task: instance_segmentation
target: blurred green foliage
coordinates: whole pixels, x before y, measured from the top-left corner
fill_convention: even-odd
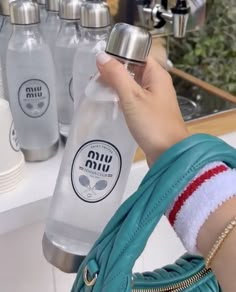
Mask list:
[[[193,75],[233,94],[236,94],[236,0],[211,0],[207,2],[207,18],[205,26],[200,31],[188,33],[187,38],[179,40],[170,37],[170,58],[176,67],[186,71]]]

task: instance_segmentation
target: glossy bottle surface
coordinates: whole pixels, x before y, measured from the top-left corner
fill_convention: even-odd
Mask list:
[[[58,12],[50,11],[49,12],[48,10],[47,15],[44,26],[43,24],[42,27],[42,29],[44,37],[52,52],[53,54],[54,52],[55,43],[60,27],[60,23],[61,25],[60,19],[58,15]]]
[[[107,27],[102,29],[90,29],[82,28],[82,39],[77,48],[74,60],[73,71],[73,86],[74,104],[75,108],[82,103],[84,91],[90,79],[95,75],[97,71],[96,64],[96,54],[100,52],[105,50],[109,32],[111,28]]]
[[[43,239],[43,251],[47,260],[55,266],[65,272],[77,272],[81,263],[101,233],[105,226],[121,204],[123,196],[136,148],[136,144],[127,126],[125,119],[121,110],[117,93],[102,81],[99,74],[89,82],[82,97],[82,103],[77,106],[55,189]],[[141,85],[144,66],[151,47],[151,34],[146,30],[123,23],[119,23],[114,26],[110,34],[106,48],[106,52],[114,56],[119,60],[134,79]],[[81,19],[81,25],[85,24],[86,17]],[[87,70],[85,63],[82,70]]]
[[[86,89],[84,99],[81,105],[77,108],[65,152],[51,205],[45,232],[47,238],[58,248],[70,254],[81,255],[86,255],[98,237],[109,220],[120,205],[126,185],[131,166],[136,148],[136,144],[128,129],[122,112],[120,108],[117,94],[110,88],[103,84],[99,75],[94,78],[90,82]],[[125,65],[132,75],[139,82],[143,69],[142,65],[127,63]]]
[[[68,137],[69,130],[72,120],[74,112],[73,91],[73,81],[72,75],[73,67],[73,63],[75,52],[80,40],[80,30],[79,26],[78,21],[72,21],[62,20],[61,26],[59,32],[57,36],[55,48],[55,61],[57,77],[57,97],[58,111],[59,125],[61,136]]]
[[[44,24],[45,26],[45,22],[47,18],[47,14],[46,5],[41,5],[40,3],[39,7],[40,11],[40,25],[42,28]]]
[[[9,100],[9,95],[7,82],[6,69],[6,56],[8,43],[12,33],[12,25],[11,25],[9,16],[2,16],[1,14],[0,25],[0,55],[2,67],[2,75],[3,81],[4,95],[5,99]]]
[[[45,160],[54,154],[58,140],[58,128],[56,102],[55,81],[55,77],[54,66],[50,50],[48,46],[44,41],[38,28],[38,24],[32,25],[17,25],[13,26],[13,33],[8,45],[7,58],[7,75],[11,108],[16,129],[21,147],[23,150],[27,160]]]

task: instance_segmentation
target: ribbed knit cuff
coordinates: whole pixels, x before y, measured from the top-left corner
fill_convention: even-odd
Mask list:
[[[188,251],[192,253],[198,253],[196,245],[197,243],[197,238],[199,231],[210,215],[212,213],[217,209],[225,202],[236,195],[236,170],[232,170],[228,166],[221,162],[215,162],[209,164],[203,168],[189,184],[185,188],[179,195],[166,213],[166,215],[174,229]]]

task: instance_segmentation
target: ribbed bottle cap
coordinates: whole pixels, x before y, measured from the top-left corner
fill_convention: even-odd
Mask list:
[[[152,38],[150,33],[145,29],[127,24],[123,23],[117,23],[113,28],[110,34],[107,45],[106,50],[107,53],[126,59],[133,61],[140,62],[145,62],[150,50],[152,42]]]
[[[10,19],[12,24],[24,25],[35,24],[40,22],[40,15],[38,3],[27,0],[25,1],[15,1],[10,3]]]
[[[0,0],[0,14],[5,16],[9,16],[10,14],[10,7],[9,2],[10,4],[9,0]]]
[[[104,2],[94,0],[92,1],[88,1],[83,3],[81,7],[81,25],[82,27],[91,28],[101,28],[105,27],[110,26],[111,22],[109,9],[108,5]]]
[[[37,0],[37,3],[40,5],[46,5],[46,0]]]
[[[52,11],[57,12],[59,11],[59,0],[46,0],[46,8],[48,11]]]
[[[74,20],[79,20],[80,18],[81,6],[83,2],[82,0],[61,0],[59,6],[59,16],[61,19]]]

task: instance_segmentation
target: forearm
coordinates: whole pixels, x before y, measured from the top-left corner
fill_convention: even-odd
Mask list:
[[[211,215],[202,227],[199,233],[197,241],[199,251],[200,251],[206,259],[211,249],[218,238],[227,225],[236,215],[236,196],[234,198],[226,202]],[[236,228],[227,238],[213,260],[211,266],[224,292],[231,292],[236,291]]]

